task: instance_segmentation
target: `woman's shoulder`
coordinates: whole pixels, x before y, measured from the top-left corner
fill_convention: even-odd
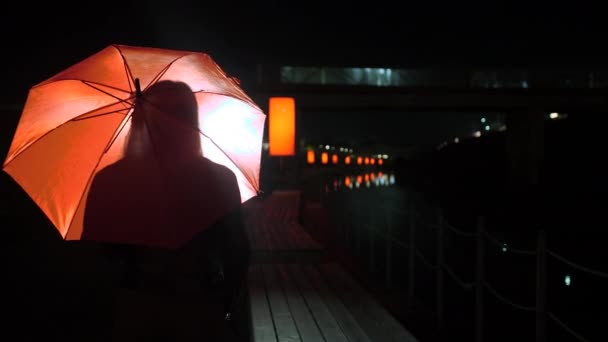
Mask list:
[[[196,165],[201,168],[203,168],[208,172],[212,174],[217,177],[224,178],[236,179],[234,172],[224,165],[215,162],[207,158],[203,157],[196,161]]]

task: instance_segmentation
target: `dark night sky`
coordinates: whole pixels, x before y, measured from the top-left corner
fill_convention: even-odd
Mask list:
[[[544,65],[551,64],[583,66],[605,64],[604,37],[607,25],[598,6],[579,1],[561,4],[556,1],[543,3],[532,1],[525,2],[409,1],[402,2],[382,0],[356,5],[350,2],[313,2],[275,1],[238,2],[222,1],[215,4],[208,1],[138,1],[127,0],[61,4],[62,1],[50,1],[37,6],[25,1],[3,9],[1,22],[5,49],[13,52],[3,57],[14,63],[10,76],[30,82],[41,80],[112,43],[116,43],[202,50],[209,53],[229,71],[245,73],[258,62],[273,61],[289,64],[382,66],[437,65]]]
[[[22,105],[29,87],[113,43],[206,51],[229,73],[241,79],[245,88],[252,87],[255,64],[268,62],[295,65],[406,67],[427,66],[500,66],[539,67],[549,66],[604,67],[608,60],[603,36],[608,29],[599,6],[583,2],[486,1],[482,2],[452,1],[414,1],[330,2],[259,1],[254,2],[206,1],[137,1],[127,0],[71,3],[49,1],[39,5],[28,2],[15,3],[2,10],[0,23],[3,34],[4,84],[1,105]]]

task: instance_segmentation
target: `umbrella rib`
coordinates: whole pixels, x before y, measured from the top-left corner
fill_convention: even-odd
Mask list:
[[[131,117],[130,113],[128,113],[118,129],[114,133],[112,138],[108,144],[104,149],[103,153],[101,153],[85,185],[85,191],[83,191],[81,196],[76,207],[77,211],[83,201],[86,190],[89,186],[102,159],[105,154],[111,147],[126,125],[126,123]],[[66,236],[72,226],[75,216],[74,214],[71,219],[70,224],[66,232]]]
[[[67,230],[66,231],[65,236],[67,236],[69,231],[72,227],[73,222],[76,215],[76,212],[81,205],[86,193],[86,190],[89,186],[98,167],[104,155],[104,153],[102,153],[98,159],[90,175],[89,176],[81,195],[77,205],[74,214],[70,220],[70,223]]]
[[[45,137],[70,122],[75,121],[84,120],[81,117],[86,115],[92,111],[87,112],[77,116],[60,124],[59,125],[43,134],[30,143],[23,147],[13,154],[12,158],[4,163],[3,167],[6,167],[13,161],[22,153],[33,145],[38,142]],[[93,117],[97,117],[103,115],[113,114],[125,110],[130,110],[127,106],[126,108],[105,113],[98,115],[90,116]],[[125,101],[120,101],[105,106],[100,108],[109,107]]]
[[[218,149],[224,153],[224,154],[230,161],[234,166],[240,169],[234,160],[217,144],[211,137],[206,134],[199,128],[200,129],[197,129],[200,133],[201,134],[210,140]],[[255,183],[248,174],[247,174],[243,172],[244,173],[242,173],[251,184]],[[259,187],[258,184],[255,184],[256,187]],[[258,190],[257,188],[256,191]]]
[[[188,55],[189,54],[182,54],[166,65],[152,80],[143,90],[144,91],[148,89],[152,85],[158,81],[176,61]],[[130,80],[129,85],[130,91],[133,92],[132,84],[134,84],[135,77],[134,77],[131,69],[124,55],[119,47],[115,46],[119,52],[123,61],[127,75]]]
[[[132,94],[132,92],[131,91],[127,91],[123,89],[115,87],[107,86],[103,84],[100,83],[83,80],[81,80],[82,83],[96,90],[113,98],[119,101],[125,101],[128,99],[123,99],[106,91],[101,89],[102,88],[95,86],[98,85],[102,85],[115,90],[121,91],[128,94]]]
[[[135,92],[133,87],[135,82],[134,83],[135,78],[134,78],[131,70],[123,53],[119,46],[115,45],[114,46],[118,51],[123,61],[123,64],[125,68],[126,75],[130,82],[128,82],[129,84],[129,89],[131,93]]]
[[[258,105],[245,94],[245,99],[248,101],[245,101],[233,95],[228,94],[219,92],[205,90],[203,89],[201,90],[193,91],[194,94],[199,93],[209,94],[223,96],[229,97],[234,99],[238,101],[244,102],[255,109],[260,110],[261,112],[261,110]]]
[[[127,122],[130,120],[132,112],[130,113],[128,113],[125,118],[121,124],[118,130],[114,133],[113,137],[106,147],[103,152],[104,154],[111,148],[115,141],[121,133],[124,128],[125,127]]]
[[[130,104],[131,107],[127,107],[120,109],[110,111],[84,117],[86,113],[79,116],[68,121],[80,121],[107,115],[117,113],[132,108],[133,104]]]

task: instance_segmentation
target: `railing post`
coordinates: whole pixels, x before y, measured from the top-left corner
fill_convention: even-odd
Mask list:
[[[355,215],[356,217],[355,224],[354,222],[355,228],[355,255],[358,257],[356,258],[360,257],[361,251],[361,220],[362,222],[361,213],[361,200],[357,200],[356,208],[357,208]]]
[[[409,244],[408,255],[408,300],[411,308],[414,302],[415,290],[415,230],[416,221],[415,214],[415,209],[413,204],[410,204],[409,215],[409,237],[408,246]]]
[[[546,279],[547,275],[546,260],[546,234],[544,230],[539,230],[537,241],[537,253],[536,286],[536,342],[546,342],[546,294],[547,284]]]
[[[443,217],[443,212],[440,207],[438,211],[437,230],[436,253],[436,299],[437,321],[437,329],[441,330],[443,323],[443,267],[442,269],[443,261]]]
[[[480,215],[477,220],[477,237],[476,268],[475,291],[476,289],[475,298],[475,342],[483,342],[483,298],[484,276],[484,235],[483,237],[484,229],[484,220]]]
[[[386,244],[385,249],[386,263],[385,261],[386,267],[385,276],[386,286],[388,289],[392,289],[392,249],[391,251],[392,245],[392,221],[390,209],[386,209],[386,233],[385,242]]]
[[[369,212],[368,218],[367,223],[368,221],[369,239],[369,263],[370,273],[374,275],[375,268],[374,266],[375,262],[374,258],[375,258],[374,252],[375,242],[375,236],[374,232],[375,228],[375,223],[373,214],[374,212],[373,208],[370,207]]]

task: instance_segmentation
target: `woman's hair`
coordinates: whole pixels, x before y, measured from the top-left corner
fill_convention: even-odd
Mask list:
[[[182,82],[168,81],[159,81],[148,88],[137,98],[132,115],[131,127],[124,156],[133,158],[148,157],[153,155],[158,158],[166,159],[198,156],[202,155],[199,126],[198,105],[192,90],[188,85]]]

